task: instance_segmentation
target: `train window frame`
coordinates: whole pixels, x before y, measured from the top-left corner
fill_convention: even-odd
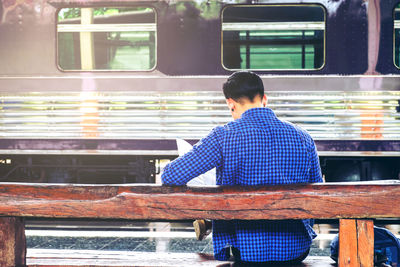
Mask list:
[[[325,7],[321,4],[316,3],[312,3],[308,4],[306,3],[304,4],[256,4],[258,5],[240,4],[226,5],[221,11],[221,51],[221,64],[223,68],[228,71],[235,71],[248,70],[252,71],[273,72],[311,72],[309,71],[316,72],[322,70],[326,65],[326,43],[327,21],[327,11]],[[318,68],[301,68],[297,69],[287,68],[269,68],[271,69],[265,68],[229,68],[225,66],[224,61],[224,37],[223,39],[224,33],[224,13],[226,9],[233,7],[294,7],[299,7],[299,6],[303,7],[312,6],[321,8],[324,17],[323,24],[324,22],[323,35],[323,60],[322,65]]]
[[[393,63],[396,68],[400,70],[400,33],[399,36],[399,49],[398,53],[399,61],[399,65],[396,64],[396,17],[395,19],[396,8],[400,10],[400,2],[399,2],[394,5],[394,6],[392,14],[393,22],[393,48],[392,46],[393,51],[392,53],[393,59]],[[400,32],[400,18],[399,21],[397,30],[398,29]]]
[[[146,73],[156,71],[158,64],[158,14],[157,9],[153,6],[147,4],[141,5],[129,5],[119,4],[117,5],[96,5],[82,6],[78,5],[70,6],[62,6],[58,8],[55,13],[55,50],[56,54],[55,61],[57,69],[62,72],[74,72],[78,73],[85,72],[89,72],[93,73],[100,72],[133,72],[137,73],[146,72]],[[59,54],[59,39],[58,35],[59,33],[58,29],[59,21],[59,12],[66,8],[119,8],[149,8],[153,10],[154,16],[154,31],[154,64],[151,68],[147,69],[81,69],[65,69],[60,65]]]

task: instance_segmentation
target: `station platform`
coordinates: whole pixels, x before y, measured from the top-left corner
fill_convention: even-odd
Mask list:
[[[28,221],[26,233],[28,249],[58,249],[81,250],[125,251],[146,252],[187,253],[201,253],[212,254],[213,250],[211,234],[201,242],[196,239],[195,233],[191,222],[123,222],[119,221],[101,222],[79,221],[56,222],[43,220],[38,221]],[[319,236],[314,240],[310,255],[317,256],[329,256],[329,244],[331,240],[338,231],[337,225],[329,225],[317,224],[314,228]]]
[[[191,222],[113,222],[69,221],[55,222],[43,220],[27,221],[26,235],[27,239],[27,266],[54,266],[54,261],[61,265],[72,266],[185,266],[193,265],[198,266],[234,266],[233,262],[221,262],[213,259],[213,249],[211,235],[202,241],[197,241]],[[330,241],[337,231],[337,225],[319,225],[314,226],[319,235],[314,241],[309,256],[302,266],[332,266],[333,262],[329,257],[329,247]]]
[[[212,266],[219,267],[236,266],[233,261],[227,262],[216,261],[213,257],[213,249],[211,235],[202,241],[197,241],[191,221],[180,222],[154,222],[132,221],[88,221],[60,220],[56,221],[40,219],[26,221],[27,253],[27,266],[34,266],[163,266]],[[309,256],[300,266],[307,267],[323,267],[334,266],[334,261],[330,259],[330,242],[338,231],[338,224],[314,224],[314,229],[318,235],[312,244]],[[399,237],[400,229],[400,224],[385,225],[395,234]]]
[[[241,265],[232,261],[220,261],[214,260],[213,256],[208,254],[194,253],[167,253],[145,252],[131,252],[109,251],[100,252],[98,251],[77,251],[71,250],[67,251],[61,250],[38,250],[34,249],[28,253],[27,265],[30,267],[59,266],[121,266],[140,266],[153,267],[166,266],[170,267],[175,266],[184,266],[231,267],[240,267]],[[285,267],[330,267],[335,266],[335,262],[328,257],[320,256],[308,256],[301,264],[291,265]],[[277,267],[280,265],[267,265]]]

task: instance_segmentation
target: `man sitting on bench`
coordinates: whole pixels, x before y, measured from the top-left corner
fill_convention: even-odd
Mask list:
[[[246,71],[233,73],[223,85],[223,91],[234,121],[222,126],[214,128],[209,135],[197,143],[191,151],[173,161],[165,167],[162,177],[163,184],[174,185],[185,185],[188,181],[215,167],[217,168],[217,185],[270,185],[323,182],[317,153],[314,142],[308,133],[300,128],[290,123],[279,120],[271,109],[265,107],[267,102],[262,81],[257,74]],[[283,221],[253,220],[214,220],[212,224],[213,236],[214,257],[218,260],[229,260],[231,250],[236,261],[253,264],[258,263],[292,263],[302,261],[308,254],[312,240],[316,235],[312,228],[310,220],[287,220]]]

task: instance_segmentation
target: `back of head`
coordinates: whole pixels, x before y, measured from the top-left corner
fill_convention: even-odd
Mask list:
[[[260,77],[256,74],[252,72],[248,71],[240,71],[232,74],[223,85],[223,91],[226,99],[230,98],[236,101],[236,102],[240,102],[245,99],[251,101],[249,102],[254,102],[254,98],[257,96],[264,97],[264,88],[263,83]]]

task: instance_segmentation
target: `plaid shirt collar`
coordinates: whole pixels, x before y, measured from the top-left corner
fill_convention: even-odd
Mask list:
[[[270,108],[264,107],[260,107],[258,108],[252,108],[247,110],[242,114],[241,118],[245,119],[249,119],[251,118],[259,120],[262,119],[276,119],[276,115],[275,114]]]

